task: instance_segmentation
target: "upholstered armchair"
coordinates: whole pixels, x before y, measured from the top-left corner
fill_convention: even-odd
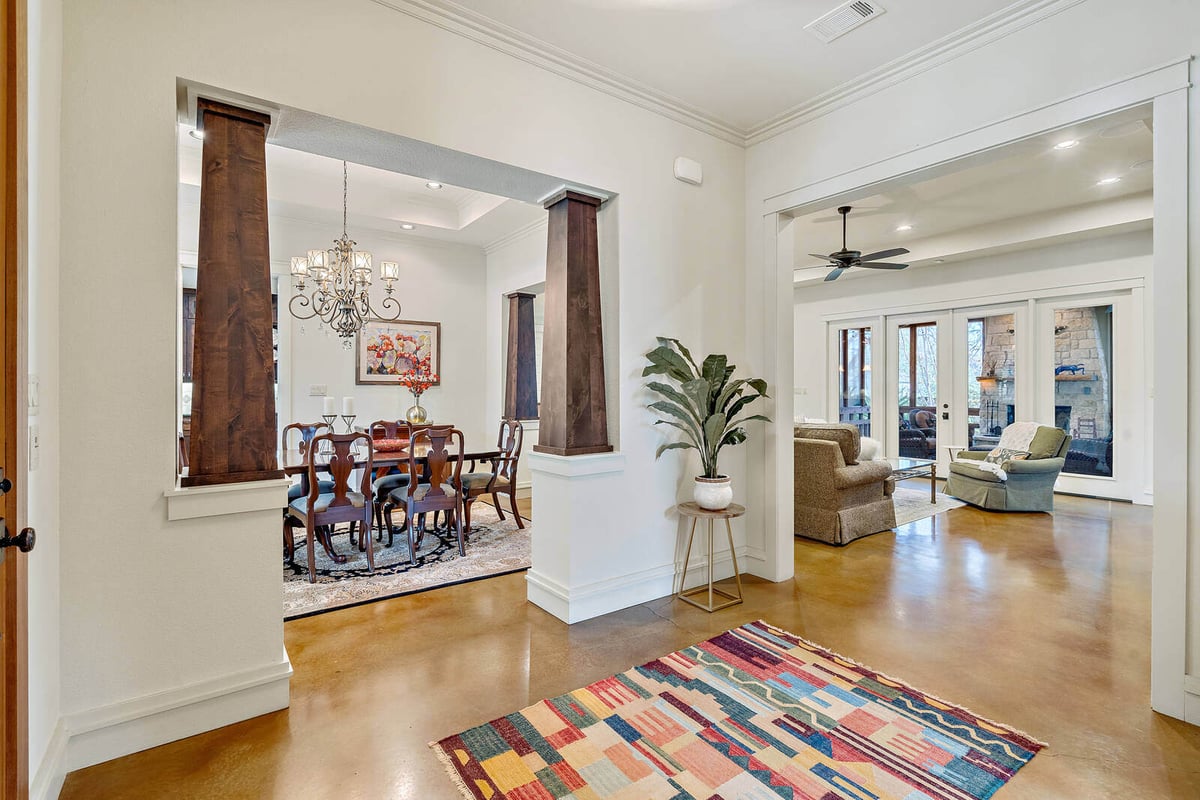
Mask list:
[[[1040,425],[1028,447],[1029,456],[1025,459],[1005,461],[999,465],[1001,473],[965,462],[970,461],[984,462],[988,451],[960,451],[952,464],[944,492],[985,510],[1053,512],[1054,485],[1065,464],[1065,460],[1072,438],[1059,428]],[[1001,447],[1005,443],[1002,434]]]
[[[892,494],[894,487],[891,464],[885,461],[858,461],[861,443],[859,430],[854,424],[798,424],[794,429],[794,523],[796,535],[836,545],[844,545],[860,537],[893,528],[896,523]]]

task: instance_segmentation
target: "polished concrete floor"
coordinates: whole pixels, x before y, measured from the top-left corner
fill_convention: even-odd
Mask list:
[[[290,709],[70,774],[62,798],[398,798],[452,800],[458,796],[425,743],[701,640],[758,617],[1050,743],[996,798],[1200,798],[1200,730],[1149,710],[1150,509],[1063,497],[1054,516],[992,514],[965,507],[836,549],[801,540],[795,546],[796,579],[785,583],[748,582],[746,604],[711,615],[671,599],[661,599],[569,627],[526,602],[523,574],[451,587],[287,623],[286,642],[295,670]]]

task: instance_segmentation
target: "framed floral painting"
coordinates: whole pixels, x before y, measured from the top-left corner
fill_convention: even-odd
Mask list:
[[[440,384],[440,323],[420,321],[386,321],[371,319],[357,335],[356,358],[356,385],[396,385],[396,376],[411,370],[438,375]]]

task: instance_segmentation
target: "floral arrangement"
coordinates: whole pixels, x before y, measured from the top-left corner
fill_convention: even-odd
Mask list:
[[[421,395],[433,385],[440,382],[439,374],[411,369],[399,374],[398,383],[409,390],[418,401]]]

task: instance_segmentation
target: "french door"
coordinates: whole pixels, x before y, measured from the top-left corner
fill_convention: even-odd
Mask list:
[[[951,429],[954,421],[953,398],[953,316],[949,311],[924,314],[893,316],[887,319],[886,372],[887,376],[884,407],[885,449],[888,455],[942,461],[941,454],[952,437]]]

